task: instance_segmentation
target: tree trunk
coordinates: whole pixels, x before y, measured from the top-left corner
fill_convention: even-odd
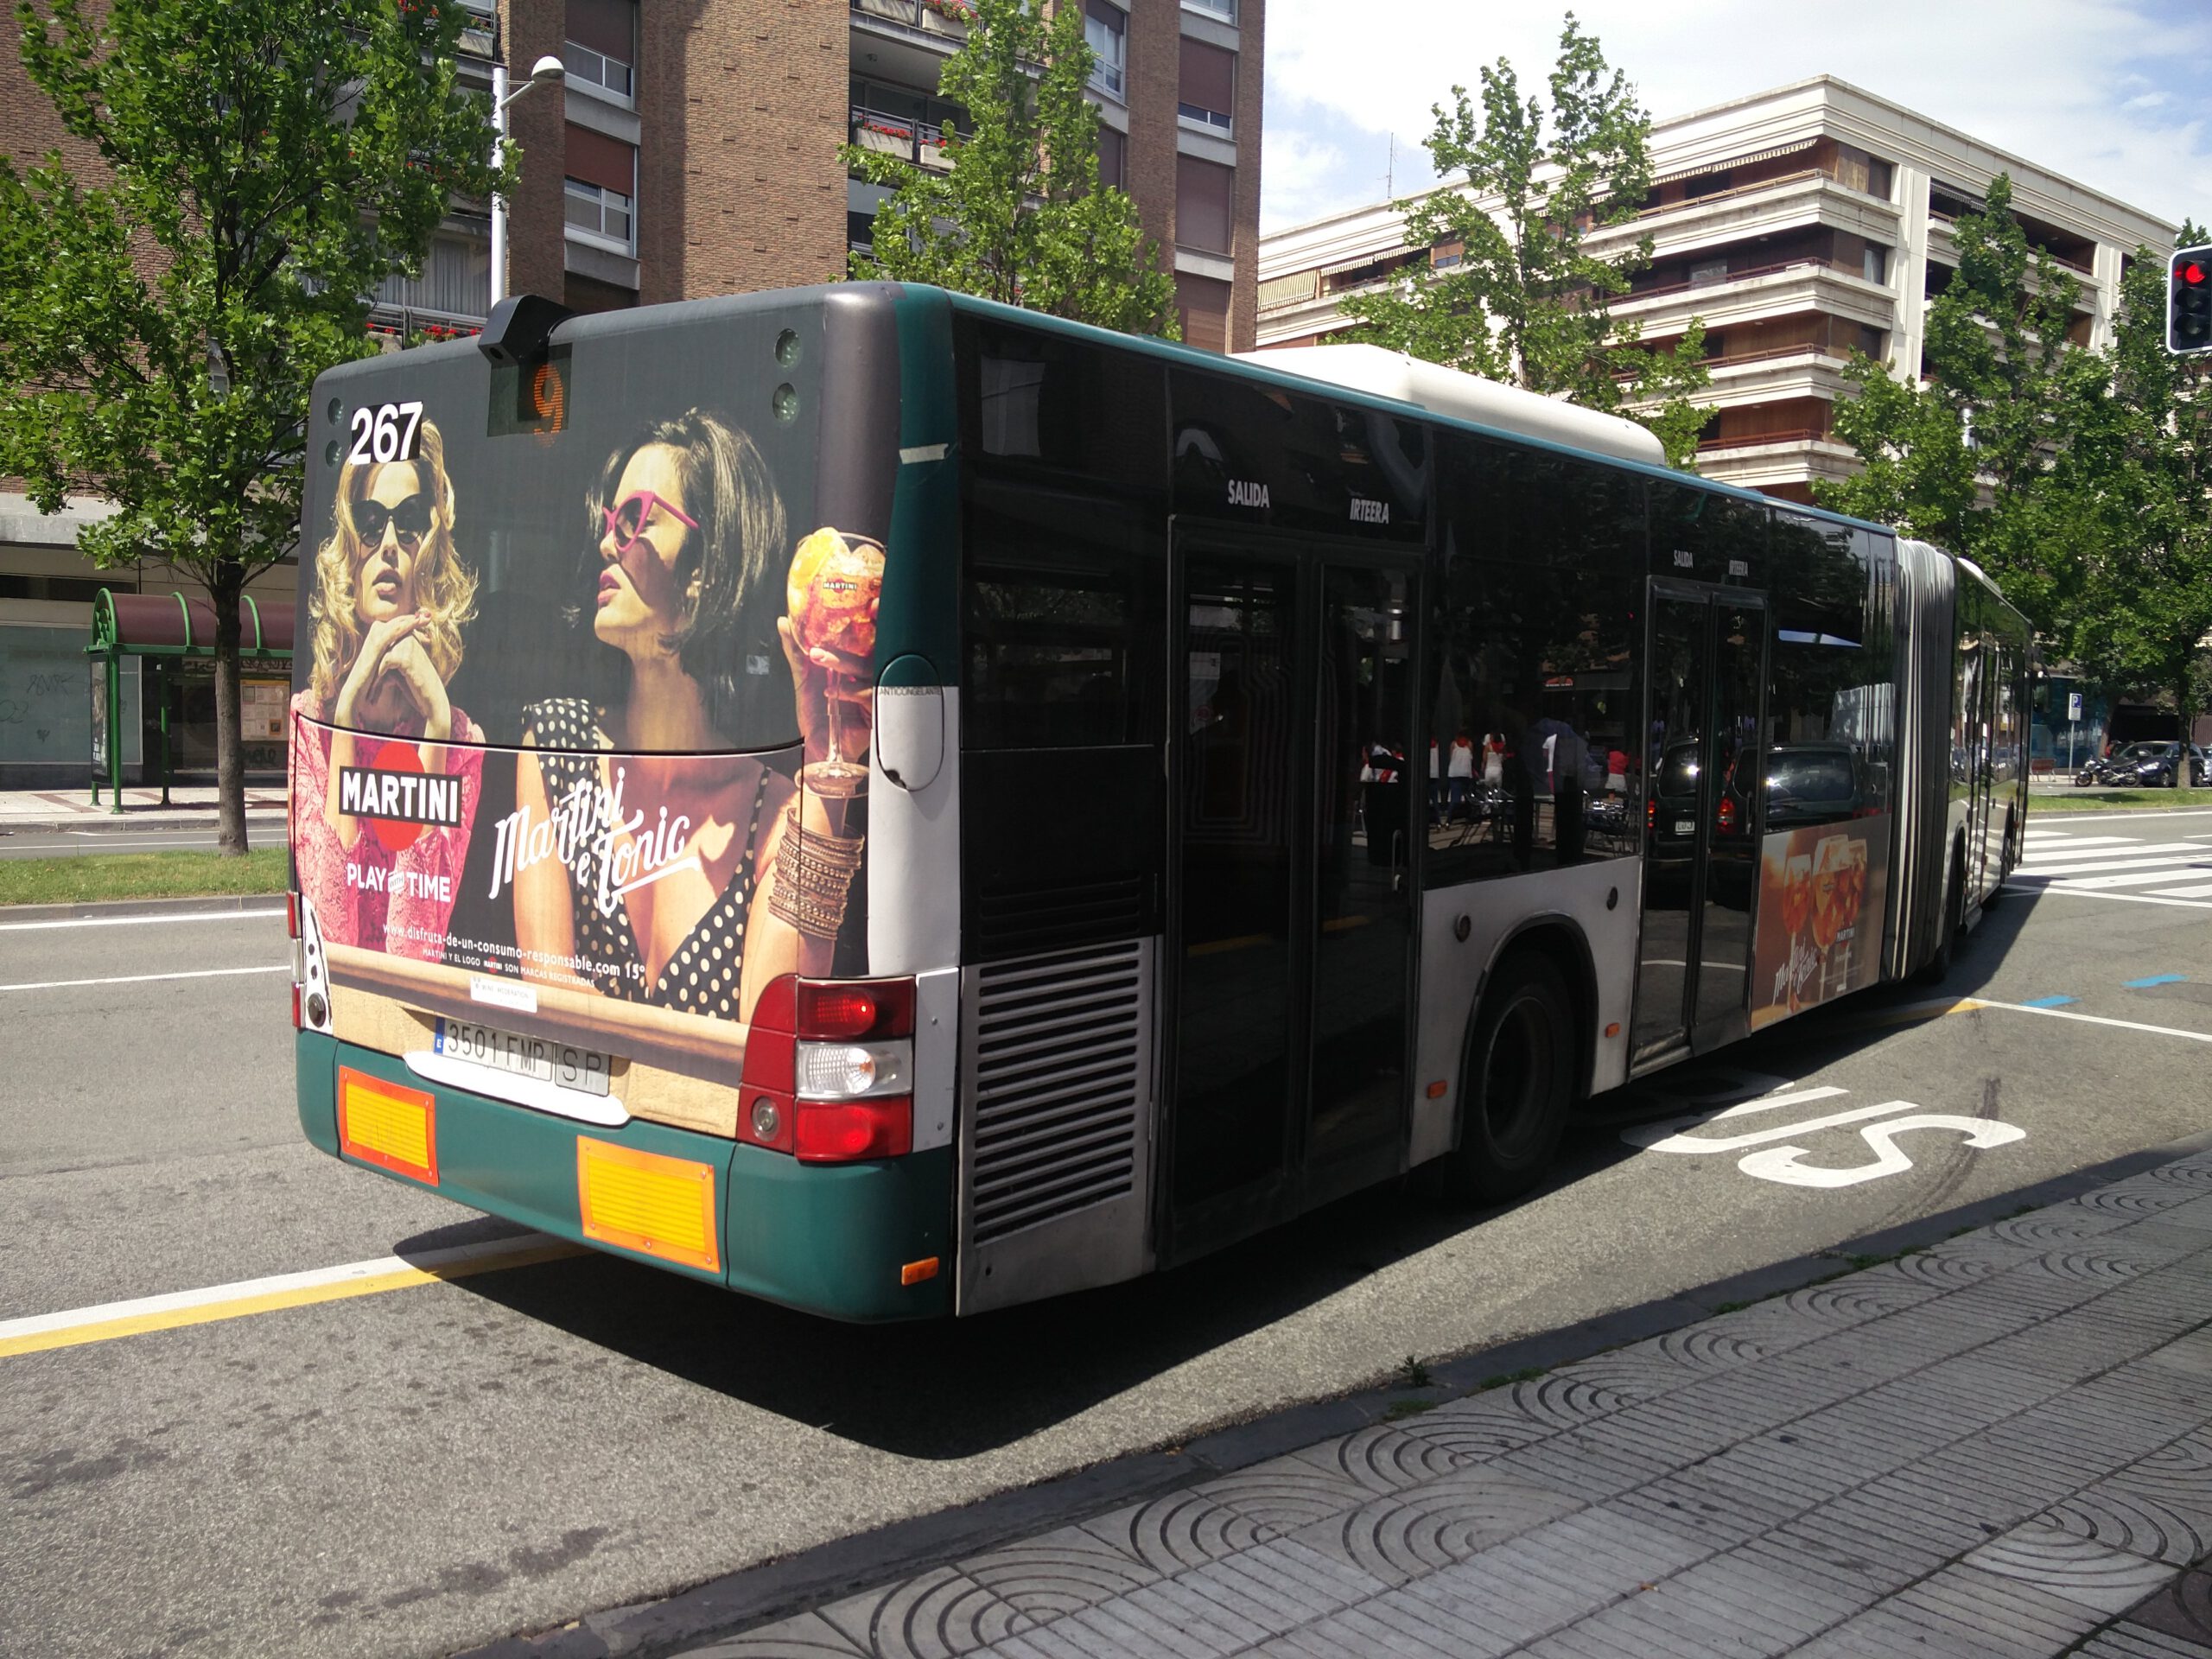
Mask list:
[[[215,672],[219,852],[225,856],[243,856],[249,850],[245,810],[240,672],[241,603],[245,574],[243,567],[228,560],[219,564],[213,577],[207,582],[217,618]]]

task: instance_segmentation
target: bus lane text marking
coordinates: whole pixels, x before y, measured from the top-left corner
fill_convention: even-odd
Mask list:
[[[1745,1174],[1780,1184],[1820,1189],[1838,1189],[1904,1173],[1914,1167],[1912,1158],[1897,1143],[1897,1137],[1910,1130],[1941,1129],[1957,1133],[1969,1148],[1987,1149],[2025,1138],[2024,1128],[1993,1120],[1923,1111],[1913,1101],[1896,1100],[1821,1115],[1739,1134],[1712,1136],[1687,1133],[1707,1125],[1840,1096],[1849,1090],[1830,1085],[1792,1089],[1787,1080],[1733,1068],[1719,1068],[1692,1092],[1661,1097],[1702,1104],[1704,1109],[1622,1131],[1623,1142],[1652,1151],[1691,1156],[1743,1153],[1737,1167]],[[1796,1137],[1856,1124],[1859,1138],[1874,1156],[1869,1162],[1840,1166],[1807,1163],[1812,1150],[1792,1142]],[[1764,1089],[1761,1097],[1740,1100],[1746,1091]]]

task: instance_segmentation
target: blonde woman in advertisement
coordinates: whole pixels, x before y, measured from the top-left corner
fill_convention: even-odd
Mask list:
[[[593,500],[599,571],[588,613],[594,635],[624,656],[626,690],[619,705],[598,709],[576,697],[532,705],[517,776],[517,810],[525,822],[588,821],[592,832],[570,838],[571,853],[519,867],[514,879],[516,938],[524,976],[664,1007],[744,1021],[768,982],[802,965],[801,912],[775,897],[779,871],[798,874],[791,809],[799,791],[791,778],[737,748],[727,723],[747,699],[747,620],[770,604],[789,543],[785,512],[764,461],[750,439],[712,414],[697,410],[652,426],[608,460]],[[824,840],[813,850],[836,857],[846,843]]]
[[[481,750],[482,732],[447,697],[446,684],[462,660],[461,629],[472,618],[477,581],[456,556],[453,538],[455,504],[439,428],[424,421],[415,460],[344,463],[338,476],[333,532],[316,551],[311,604],[313,664],[309,689],[292,698],[291,796],[298,881],[328,940],[429,961],[441,955],[480,792]],[[453,775],[461,782],[460,822],[437,826],[365,817],[340,810],[341,775],[347,767]]]

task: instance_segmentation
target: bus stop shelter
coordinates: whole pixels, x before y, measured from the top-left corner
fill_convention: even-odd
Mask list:
[[[167,805],[171,779],[169,734],[185,675],[213,676],[217,622],[213,601],[181,594],[131,594],[102,588],[93,604],[92,641],[86,652],[92,662],[92,802],[99,805],[104,784],[111,792],[111,812],[121,814],[123,779],[122,683],[125,658],[143,658],[157,670],[155,694],[145,700],[145,721],[156,758],[154,771]],[[251,594],[241,597],[240,670],[242,704],[248,688],[257,693],[241,735],[252,747],[272,743],[281,767],[284,706],[294,644],[295,618],[290,606],[274,606],[264,614]],[[254,729],[256,715],[267,731]]]

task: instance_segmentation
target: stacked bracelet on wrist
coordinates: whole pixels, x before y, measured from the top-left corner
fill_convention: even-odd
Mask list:
[[[778,849],[769,904],[772,913],[810,939],[834,940],[842,928],[853,876],[861,866],[864,836],[846,837],[801,830],[796,801],[785,810],[783,837]]]

